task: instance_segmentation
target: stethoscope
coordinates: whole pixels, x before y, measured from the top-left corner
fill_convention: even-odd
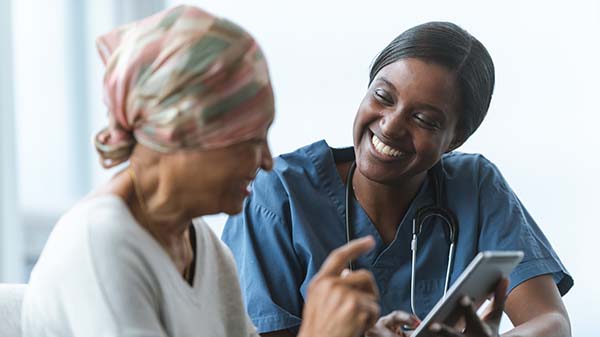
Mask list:
[[[446,296],[449,284],[454,255],[454,250],[457,237],[458,223],[452,211],[441,206],[442,192],[442,187],[439,182],[436,172],[441,166],[441,161],[428,171],[428,175],[433,183],[435,198],[435,204],[421,208],[416,212],[412,222],[412,232],[411,249],[412,253],[411,268],[411,285],[410,296],[411,308],[414,315],[418,317],[415,308],[415,301],[414,294],[416,274],[416,262],[418,243],[418,236],[425,221],[432,217],[439,217],[447,226],[449,231],[448,240],[449,245],[447,266],[444,289],[444,296]],[[352,239],[351,235],[350,224],[351,220],[350,209],[351,198],[354,197],[354,191],[352,185],[352,180],[356,166],[356,162],[353,162],[349,170],[346,181],[345,206],[345,216],[346,236],[347,244]],[[355,269],[351,260],[348,265],[351,271]]]

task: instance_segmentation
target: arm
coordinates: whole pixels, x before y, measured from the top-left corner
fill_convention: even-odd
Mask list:
[[[522,262],[511,272],[509,290],[505,305],[505,311],[515,327],[507,336],[570,336],[570,325],[567,313],[561,298],[573,286],[573,281],[539,226],[494,165],[482,160],[480,172],[480,222],[482,226],[478,250],[522,250],[525,255]]]
[[[573,285],[573,281],[553,250],[549,242],[539,227],[501,175],[497,168],[486,160],[479,160],[480,172],[479,212],[481,227],[477,251],[492,250],[522,250],[526,256],[511,274],[508,295],[505,289],[497,289],[491,308],[482,318],[478,317],[472,304],[464,303],[462,309],[466,317],[467,327],[464,334],[447,327],[441,327],[440,336],[497,336],[500,319],[503,311],[507,313],[515,327],[504,336],[570,336],[570,325],[566,311],[561,298]]]
[[[563,337],[571,337],[570,323],[568,315],[557,288],[551,276],[549,275],[543,275],[527,280],[518,286],[510,293],[506,302],[505,311],[513,323],[515,328],[501,336],[505,337],[528,336]]]

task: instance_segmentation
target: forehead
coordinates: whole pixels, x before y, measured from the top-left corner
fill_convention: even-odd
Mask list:
[[[386,83],[391,86],[392,91],[402,99],[405,104],[413,103],[416,104],[426,104],[435,106],[447,113],[452,113],[457,110],[459,101],[459,92],[455,75],[447,68],[438,64],[413,58],[406,58],[392,63],[381,69],[375,78],[374,83],[377,81]]]

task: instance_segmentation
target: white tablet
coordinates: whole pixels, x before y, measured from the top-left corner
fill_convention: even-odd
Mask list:
[[[472,261],[449,289],[445,297],[441,298],[413,333],[410,337],[426,337],[432,335],[429,330],[429,327],[432,323],[437,322],[448,324],[454,324],[448,321],[450,315],[459,302],[462,297],[469,296],[473,303],[482,303],[489,295],[493,293],[498,281],[502,278],[506,278],[517,264],[523,259],[523,252],[519,251],[485,251],[478,254]]]

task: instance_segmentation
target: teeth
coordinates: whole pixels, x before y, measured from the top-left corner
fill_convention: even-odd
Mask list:
[[[404,153],[383,143],[377,136],[373,135],[372,138],[372,143],[377,151],[382,154],[394,157],[398,157],[402,155]]]

